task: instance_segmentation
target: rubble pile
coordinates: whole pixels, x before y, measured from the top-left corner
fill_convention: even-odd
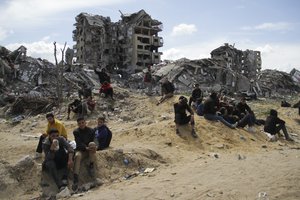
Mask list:
[[[269,93],[269,96],[276,96],[287,95],[296,94],[300,92],[300,88],[293,79],[291,75],[287,73],[276,70],[272,70],[268,69],[260,72],[257,79],[260,87],[263,93],[264,94]]]
[[[5,48],[1,46],[0,55],[0,107],[6,106],[8,107],[2,110],[8,115],[31,114],[37,114],[49,111],[55,106],[57,106],[57,87],[58,83],[57,81],[58,71],[56,66],[47,60],[38,58],[36,59],[25,55],[21,57],[21,52],[18,59],[13,59],[16,51],[11,52]],[[82,66],[73,66],[71,68],[67,65],[60,65],[59,67],[63,66],[63,95],[66,97],[70,96],[77,91],[81,83],[86,83],[91,86],[97,85],[97,83],[93,77],[94,73],[92,70],[84,70]]]
[[[254,55],[260,58],[258,53],[250,50],[242,51],[236,49],[226,43],[222,48],[220,47],[212,51],[212,58],[207,58],[195,60],[191,60],[184,58],[174,61],[166,61],[151,66],[153,78],[153,90],[156,95],[160,95],[160,82],[166,78],[173,82],[177,93],[189,93],[195,83],[199,83],[202,90],[207,93],[212,90],[217,91],[221,91],[228,94],[255,94],[255,96],[272,96],[296,94],[300,91],[299,80],[299,71],[294,69],[290,74],[274,70],[266,70],[260,71],[260,62]],[[77,92],[83,82],[92,88],[99,88],[98,78],[94,71],[93,65],[62,63],[56,66],[48,61],[40,58],[34,58],[26,56],[26,47],[21,47],[12,52],[3,47],[0,48],[0,107],[7,107],[1,110],[1,114],[5,113],[10,116],[23,114],[30,115],[49,111],[54,107],[58,106],[57,96],[58,80],[58,71],[62,70],[63,79],[61,85],[63,93],[63,97],[70,98],[77,98]],[[136,92],[144,92],[145,86],[143,80],[145,70],[137,73],[132,73],[116,69],[110,70],[114,85],[131,89]]]

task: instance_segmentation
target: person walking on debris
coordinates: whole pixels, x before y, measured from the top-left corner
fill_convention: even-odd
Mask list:
[[[99,117],[98,120],[98,125],[95,129],[95,142],[97,145],[97,150],[103,150],[109,147],[112,137],[112,133],[110,129],[106,126],[105,121],[105,117]]]
[[[196,138],[198,137],[195,131],[194,113],[190,106],[187,104],[188,102],[187,98],[183,96],[180,96],[179,98],[179,102],[174,104],[175,120],[174,120],[176,127],[176,134],[179,135],[180,135],[179,128],[180,125],[182,125],[186,124],[190,122],[192,129],[191,133],[194,138]],[[190,114],[191,115],[187,115],[186,112],[187,110]]]
[[[79,99],[75,99],[72,103],[68,104],[68,114],[67,118],[68,120],[70,119],[70,115],[71,111],[78,115],[78,117],[83,116],[85,116],[87,113],[87,108],[85,104],[80,100]]]
[[[43,171],[47,171],[53,178],[59,190],[61,190],[68,185],[68,169],[72,169],[73,165],[73,156],[74,150],[66,140],[64,137],[59,136],[59,132],[57,129],[53,128],[49,130],[49,132],[48,137],[44,140],[43,144],[43,148],[45,155],[45,159],[42,165],[42,169]],[[62,171],[63,174],[62,177],[63,178],[59,177],[58,170]]]
[[[199,86],[200,86],[197,82],[194,86],[194,88],[192,92],[192,94],[189,99],[189,104],[187,105],[191,106],[193,102],[196,103],[196,100],[200,98],[204,98],[202,96],[202,91]]]
[[[157,105],[161,104],[163,102],[167,99],[173,97],[173,96],[175,89],[174,85],[166,78],[162,83],[161,86],[161,93],[162,97],[161,98],[158,102]]]
[[[59,120],[55,118],[53,113],[47,113],[46,116],[46,118],[48,122],[47,127],[45,133],[42,134],[39,139],[38,146],[37,146],[35,158],[41,158],[43,149],[42,148],[43,143],[44,139],[48,136],[50,129],[54,128],[58,130],[59,136],[61,136],[67,139],[67,132],[63,124]]]
[[[111,83],[111,79],[109,75],[107,73],[105,68],[102,68],[100,72],[98,69],[94,69],[94,71],[98,76],[100,83],[103,84],[106,80],[106,82]]]
[[[149,66],[146,73],[145,74],[144,78],[144,82],[146,86],[147,90],[147,93],[145,94],[150,95],[152,94],[152,77],[151,70],[151,66]]]
[[[101,94],[99,95],[104,94],[105,98],[109,97],[113,100],[114,100],[113,95],[114,91],[113,93],[113,89],[110,83],[106,81],[102,84],[102,85],[99,92]]]
[[[95,142],[94,144],[95,134],[94,129],[91,128],[86,126],[86,122],[84,118],[80,116],[77,120],[78,128],[73,131],[73,133],[75,140],[76,144],[74,168],[74,176],[72,189],[75,191],[78,189],[79,175],[81,160],[83,160],[83,158],[88,157],[89,159],[88,171],[89,175],[93,178],[95,178],[95,171],[94,167],[96,160],[96,150],[97,148]]]
[[[293,140],[289,135],[286,128],[285,123],[286,122],[278,117],[278,113],[276,110],[272,109],[271,108],[269,116],[267,116],[264,127],[264,131],[271,134],[271,135],[275,135],[278,133],[279,135],[280,130],[282,130],[284,134],[286,140],[289,141],[293,141]]]
[[[218,109],[219,105],[218,104],[218,97],[216,92],[212,92],[209,97],[204,103],[203,110],[204,118],[207,120],[216,121],[220,121],[225,125],[230,128],[236,128],[237,124],[238,123],[232,124],[231,124],[225,120],[222,116],[218,116],[216,113]]]

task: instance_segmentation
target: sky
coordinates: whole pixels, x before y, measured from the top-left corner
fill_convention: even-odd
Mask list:
[[[261,51],[262,61],[262,69],[274,69],[289,72],[294,68],[300,70],[300,0],[187,0],[183,1],[175,0],[0,0],[0,46],[4,46],[10,50],[15,50],[21,45],[27,46],[27,55],[32,57],[46,59],[54,63],[54,50],[53,41],[57,43],[58,53],[66,41],[68,47],[72,48],[74,44],[72,37],[72,32],[75,28],[75,17],[82,12],[96,15],[109,16],[113,22],[119,21],[121,14],[129,14],[144,9],[152,18],[163,22],[163,31],[158,34],[164,38],[164,46],[159,50],[163,52],[162,59],[175,60],[184,57],[192,59],[210,58],[210,52],[218,47],[228,43],[243,51],[247,49]]]

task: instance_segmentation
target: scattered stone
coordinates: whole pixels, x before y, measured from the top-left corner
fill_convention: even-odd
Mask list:
[[[238,154],[238,160],[245,160],[246,158],[246,156]]]
[[[263,145],[260,147],[264,148],[267,148],[267,145]]]

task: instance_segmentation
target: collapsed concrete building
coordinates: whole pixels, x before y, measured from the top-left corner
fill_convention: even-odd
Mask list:
[[[110,18],[97,15],[93,15],[85,13],[81,13],[75,17],[76,23],[73,25],[77,27],[73,32],[73,39],[76,43],[73,48],[75,53],[76,63],[92,65],[94,67],[100,66],[102,68],[107,68],[110,72],[114,69],[121,69],[130,72],[140,71],[149,65],[158,64],[161,60],[160,56],[162,54],[158,49],[163,46],[163,38],[157,35],[162,29],[162,24],[160,21],[150,18],[152,17],[143,10],[140,10],[139,12],[127,15],[121,13],[121,19],[117,22],[111,22]]]

